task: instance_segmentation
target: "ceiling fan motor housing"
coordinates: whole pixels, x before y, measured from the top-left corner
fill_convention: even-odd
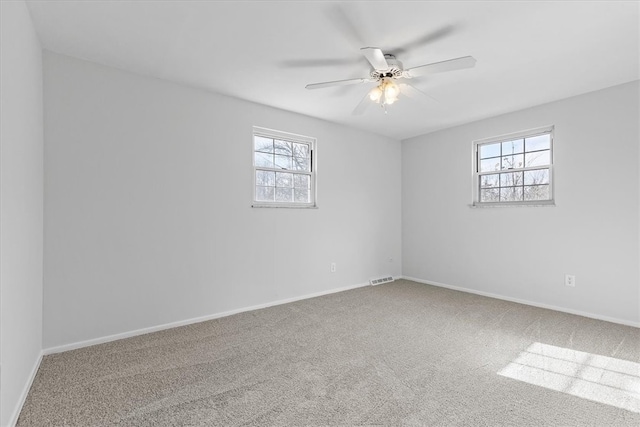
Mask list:
[[[396,56],[389,54],[385,54],[384,56],[389,68],[385,70],[372,70],[370,74],[372,79],[378,81],[384,78],[393,78],[395,79],[403,77],[403,66],[401,62],[394,57]]]

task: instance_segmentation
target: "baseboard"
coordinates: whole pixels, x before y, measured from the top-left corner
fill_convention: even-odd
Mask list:
[[[369,282],[343,287],[270,302],[217,313],[205,316],[178,321],[131,331],[111,335],[78,342],[43,349],[42,355],[48,355],[81,348],[145,334],[182,326],[193,324],[224,317],[244,312],[265,308],[353,289],[370,285]],[[640,328],[640,323],[561,307],[506,296],[442,283],[434,281],[405,276],[398,276],[393,279],[403,279],[425,284],[479,295],[522,304],[563,312],[634,327]]]
[[[8,426],[12,427],[16,425],[18,419],[27,397],[32,385],[41,363],[44,353],[41,351],[34,365],[27,381],[23,389],[17,404],[9,420]]]
[[[164,324],[121,333],[83,341],[47,348],[43,350],[43,355],[48,355],[81,348],[104,343],[163,330],[202,322],[245,312],[284,304],[297,301],[321,296],[345,291],[366,286],[369,286],[369,282],[360,284],[337,288],[296,297],[278,300],[266,303],[227,311],[199,317]]]
[[[467,288],[455,286],[433,281],[420,279],[407,276],[401,276],[400,278],[420,283],[454,290],[493,298],[522,304],[562,312],[614,323],[640,328],[640,322],[635,322],[626,320],[577,310],[541,303],[526,300]]]

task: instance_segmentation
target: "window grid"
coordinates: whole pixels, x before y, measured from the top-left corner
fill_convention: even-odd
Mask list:
[[[536,130],[538,131],[525,132],[512,137],[495,138],[474,143],[474,173],[475,177],[474,192],[474,205],[542,204],[553,203],[552,184],[552,169],[553,127]]]
[[[254,128],[253,149],[254,181],[254,206],[297,207],[315,207],[315,174],[313,161],[314,139],[260,128]]]

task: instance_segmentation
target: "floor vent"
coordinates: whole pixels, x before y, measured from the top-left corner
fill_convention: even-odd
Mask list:
[[[388,277],[379,278],[375,279],[371,279],[370,282],[371,285],[378,285],[380,284],[392,282],[394,280],[393,277],[390,276]]]

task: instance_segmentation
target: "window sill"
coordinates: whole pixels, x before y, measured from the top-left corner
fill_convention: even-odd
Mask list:
[[[521,207],[556,207],[555,201],[551,200],[552,201],[548,201],[524,202],[515,202],[509,203],[505,202],[501,203],[474,203],[469,205],[470,208],[498,208]]]
[[[252,204],[251,207],[254,208],[264,208],[295,209],[318,209],[318,205],[289,205],[263,204]]]

